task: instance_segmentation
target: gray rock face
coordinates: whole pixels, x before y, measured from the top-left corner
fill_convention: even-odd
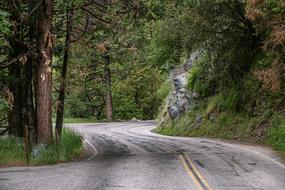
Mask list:
[[[187,78],[186,73],[184,73],[180,75],[173,79],[175,80],[173,80],[174,84],[175,90],[178,91],[183,88],[186,87],[187,83]]]
[[[200,54],[201,53],[197,51],[191,55],[191,58],[183,65],[184,71],[184,72],[178,74],[173,76],[173,80],[174,88],[170,95],[168,99],[167,110],[167,111],[169,115],[172,120],[179,118],[180,115],[184,113],[191,108],[195,102],[195,101],[199,96],[198,94],[194,92],[194,93],[187,90],[187,72],[192,68],[194,60],[197,59]]]
[[[192,94],[183,87],[185,87],[184,85],[181,89],[180,86],[177,90],[177,88],[173,91],[169,97],[168,102],[168,112],[171,118],[174,119],[178,118],[180,115],[188,110],[194,101]]]
[[[168,112],[172,120],[173,119],[178,118],[180,113],[177,106],[175,105],[169,105],[167,109],[168,109]]]
[[[202,52],[203,51],[197,51],[193,53],[192,52],[191,56],[184,65],[183,67],[185,71],[189,71],[192,67],[195,60],[200,57],[200,56]]]

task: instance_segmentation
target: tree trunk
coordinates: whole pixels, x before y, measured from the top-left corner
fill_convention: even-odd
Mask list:
[[[73,14],[73,10],[68,10],[66,14],[67,18],[66,36],[65,43],[64,55],[62,68],[61,72],[61,76],[59,94],[57,104],[56,126],[56,137],[57,141],[59,141],[62,133],[62,129],[64,113],[64,109],[65,93],[67,77],[67,69],[69,58],[69,54],[71,39],[72,28]]]
[[[8,114],[8,118],[9,134],[19,137],[23,137],[23,133],[22,110],[22,97],[21,93],[22,89],[21,72],[21,68],[20,65],[15,65],[19,63],[14,64],[9,69],[9,76],[13,79],[10,79],[9,89],[11,93],[13,101],[12,107]]]
[[[37,114],[38,140],[39,143],[47,144],[51,143],[52,137],[52,42],[52,26],[53,4],[53,0],[43,0],[40,6],[39,11],[38,30],[37,45],[39,53],[38,55],[37,74],[36,104],[37,108]]]
[[[110,59],[109,55],[104,55],[105,61],[104,74],[106,90],[105,98],[106,106],[106,114],[108,122],[113,120],[113,107],[112,98],[111,81],[111,74],[109,66],[110,64]]]
[[[28,60],[28,61],[25,66],[25,72],[23,77],[24,79],[22,91],[23,104],[22,106],[23,122],[23,126],[27,128],[29,132],[29,138],[32,142],[36,143],[36,139],[35,122],[35,116],[33,98],[33,94],[32,75],[32,60]]]
[[[8,95],[12,105],[11,109],[8,114],[9,133],[15,136],[23,137],[23,133],[22,112],[22,97],[21,93],[22,89],[22,67],[18,60],[16,62],[9,66],[9,88],[10,92]],[[24,49],[22,46],[21,32],[22,28],[19,14],[18,10],[19,2],[9,1],[9,8],[11,23],[13,23],[12,34],[9,40],[10,50],[9,55],[10,59],[18,58],[21,54],[22,49]]]
[[[31,142],[35,144],[37,143],[37,134],[35,105],[34,102],[34,89],[33,88],[35,85],[33,74],[35,70],[34,68],[36,63],[36,59],[34,55],[29,55],[28,58],[26,66],[25,81],[25,88],[22,90],[27,92],[26,93],[24,99],[26,102],[25,106],[26,108],[26,121],[25,125],[28,127],[29,131],[29,137]],[[29,18],[29,45],[30,51],[36,51],[36,45],[35,41],[37,32],[37,25],[38,11],[34,10],[36,5],[37,5],[37,0],[29,0],[28,3],[29,10],[30,14],[32,12],[31,16]]]

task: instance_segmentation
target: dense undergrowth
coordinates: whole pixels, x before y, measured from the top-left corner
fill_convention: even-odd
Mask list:
[[[179,54],[176,46],[171,43],[163,43],[157,44],[161,49],[172,50],[171,59],[167,57],[161,57],[171,61],[175,59],[176,63],[182,63],[183,56],[198,50],[203,52],[200,57],[193,65],[189,74],[188,85],[188,90],[199,94],[199,99],[195,104],[191,105],[191,109],[177,120],[166,120],[156,131],[160,133],[170,135],[193,136],[202,136],[268,144],[285,154],[285,72],[285,54],[285,26],[284,22],[285,14],[285,4],[282,0],[272,1],[229,1],[203,0],[201,1],[193,1],[190,5],[178,6],[169,10],[179,12],[180,16],[165,18],[160,22],[171,23],[159,28],[166,27],[168,32],[159,33],[159,39],[170,39],[181,44]],[[178,23],[179,29],[172,27],[174,22]],[[159,61],[161,54],[156,54]],[[159,118],[164,117],[160,114]]]
[[[245,111],[238,111],[232,107],[242,106],[240,105],[236,105],[236,101],[232,100],[233,97],[225,98],[221,95],[217,95],[209,98],[208,100],[202,100],[199,102],[190,110],[178,119],[173,121],[169,121],[166,125],[158,127],[155,131],[161,134],[175,136],[207,137],[231,140],[236,140],[241,142],[245,142],[263,144],[271,146],[285,155],[285,117],[282,112],[273,111],[273,109],[267,108],[259,114],[254,116]],[[271,103],[265,103],[265,107]]]
[[[61,162],[69,161],[75,158],[80,155],[83,149],[82,136],[72,129],[64,128],[61,139],[60,145],[52,144],[45,148],[40,151],[35,155],[31,153],[30,156],[30,165],[54,164]],[[25,148],[23,143],[23,139],[10,136],[4,136],[0,138],[0,165],[11,166],[19,166],[26,165]]]

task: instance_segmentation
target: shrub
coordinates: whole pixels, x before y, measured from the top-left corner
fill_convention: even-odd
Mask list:
[[[81,153],[83,145],[82,140],[82,136],[72,129],[64,128],[63,131],[60,145],[58,147],[55,143],[48,145],[48,147],[40,151],[34,158],[31,153],[31,164],[52,164],[60,162],[69,161],[73,158]],[[26,164],[25,155],[25,150],[23,142],[23,139],[10,136],[0,137],[0,165],[22,165]]]
[[[210,58],[209,54],[205,53],[202,57],[195,62],[193,67],[190,72],[188,80],[188,87],[189,89],[198,93],[203,97],[205,97],[209,96],[214,93],[213,79],[210,71],[209,70],[208,63],[210,62]]]
[[[280,116],[275,116],[275,118],[273,120],[271,129],[270,127],[267,134],[268,138],[268,140],[269,144],[273,146],[276,149],[280,151],[285,154],[285,121],[284,117]]]
[[[160,99],[162,103],[168,96],[171,90],[171,81],[168,79],[166,79],[161,85],[157,92],[157,95]]]
[[[83,145],[82,142],[82,136],[77,132],[73,130],[68,128],[64,128],[61,140],[61,150],[62,158],[66,160],[69,160],[76,155],[80,154]]]
[[[24,153],[24,149],[23,140],[20,138],[15,137],[11,136],[2,136],[4,137],[0,137],[0,164],[9,164],[7,165],[14,164],[20,164],[25,162]]]
[[[33,159],[33,162],[38,163],[36,164],[43,163],[51,164],[64,161],[69,161],[73,158],[81,153],[82,147],[83,145],[82,140],[82,136],[72,129],[67,128],[63,128],[63,130],[60,145],[52,144],[42,151],[41,151],[37,157]]]

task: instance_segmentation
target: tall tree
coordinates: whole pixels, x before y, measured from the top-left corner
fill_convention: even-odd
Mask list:
[[[108,56],[108,51],[107,51],[104,56],[105,61],[104,72],[104,78],[106,89],[105,95],[106,109],[106,116],[108,121],[112,121],[113,119],[113,107],[112,96],[111,75],[110,66],[111,62],[109,54]]]
[[[16,136],[23,137],[23,133],[22,110],[22,94],[21,96],[22,88],[22,66],[20,63],[20,59],[23,52],[25,48],[23,43],[22,32],[23,29],[21,17],[21,6],[19,1],[12,1],[12,0],[8,2],[8,8],[10,15],[10,21],[12,24],[12,35],[10,35],[8,39],[10,47],[9,52],[9,60],[14,60],[12,65],[11,63],[8,68],[9,76],[9,95],[11,96],[10,100],[12,101],[10,110],[8,114],[9,133]],[[22,60],[24,62],[24,56]]]
[[[43,0],[39,8],[38,32],[37,43],[38,50],[37,77],[36,102],[37,106],[37,119],[38,135],[38,139],[39,143],[49,144],[52,139],[52,51],[53,43],[52,26],[53,4],[53,0]]]
[[[58,141],[61,136],[63,121],[64,113],[65,93],[67,77],[67,68],[69,60],[69,56],[70,46],[72,38],[72,26],[73,22],[74,10],[72,9],[66,11],[66,17],[67,21],[66,30],[65,44],[64,51],[63,63],[61,71],[61,75],[58,99],[57,104],[58,104],[57,108],[56,123],[56,137]]]

